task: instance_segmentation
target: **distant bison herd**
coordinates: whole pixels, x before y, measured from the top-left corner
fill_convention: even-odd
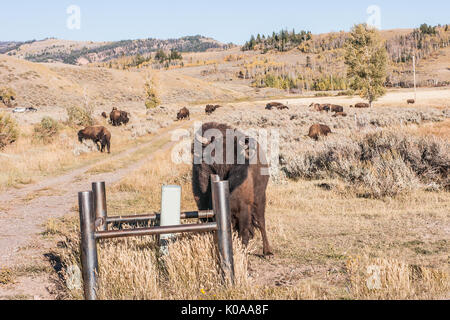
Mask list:
[[[78,139],[81,144],[86,140],[90,140],[94,142],[102,153],[106,151],[109,153],[111,152],[111,140],[112,136],[110,131],[106,127],[98,125],[99,126],[89,126],[78,132]],[[130,115],[128,112],[119,110],[115,107],[114,107],[111,112],[109,117],[111,126],[119,126],[128,124],[130,120]],[[108,119],[108,116],[106,112],[102,112],[101,116],[106,119]]]
[[[262,238],[264,255],[271,255],[272,252],[267,235],[265,223],[266,191],[269,180],[269,168],[265,153],[261,152],[259,142],[224,124],[210,122],[203,125],[195,134],[194,142],[192,146],[193,159],[192,172],[192,185],[194,197],[199,210],[212,210],[211,183],[211,175],[216,174],[223,180],[229,181],[230,189],[230,209],[233,228],[238,234],[245,247],[255,235],[255,228],[260,231]],[[111,133],[103,126],[91,126],[79,131],[78,136],[79,141],[92,140],[96,145],[100,144],[99,148],[103,153],[106,149],[110,154],[111,142]],[[334,117],[347,117],[343,106],[332,104],[323,104],[313,103],[309,107],[318,112],[332,112]],[[320,137],[325,137],[333,133],[329,126],[321,124],[313,124],[306,136],[317,141]],[[129,113],[114,108],[109,116],[111,125],[116,126],[127,125],[130,118]],[[221,161],[217,161],[215,153],[213,161],[206,161],[202,158],[207,150],[216,150],[219,146],[223,151]],[[288,110],[288,106],[277,102],[271,102],[266,105],[266,110]],[[177,121],[190,120],[190,111],[185,106],[177,114]],[[209,104],[205,108],[206,115],[211,115],[222,106]],[[234,131],[234,141],[231,145],[226,139],[229,129]],[[227,148],[233,148],[233,163],[229,164]],[[363,103],[357,103],[353,108],[369,108],[369,104]],[[218,137],[205,134],[209,130],[222,133]],[[239,155],[246,159],[243,163],[238,161]],[[107,120],[108,114],[103,111],[102,116]],[[291,120],[297,119],[298,115],[292,115]],[[244,140],[237,138],[244,136]],[[194,146],[201,146],[200,150]]]

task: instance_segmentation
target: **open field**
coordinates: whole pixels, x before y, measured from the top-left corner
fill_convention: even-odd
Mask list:
[[[75,66],[58,63],[34,63],[0,54],[0,82],[17,92],[16,107],[37,107],[37,113],[13,114],[11,108],[1,107],[0,113],[10,115],[17,123],[20,132],[16,141],[0,150],[0,299],[82,299],[81,291],[71,273],[79,262],[77,191],[88,190],[92,181],[107,181],[108,215],[138,214],[159,211],[161,184],[175,184],[183,186],[182,210],[196,210],[191,183],[191,165],[172,163],[173,130],[188,129],[192,141],[194,122],[217,121],[242,129],[278,130],[280,137],[280,171],[274,173],[268,187],[267,229],[274,252],[274,257],[263,258],[259,233],[247,248],[242,248],[238,239],[234,241],[237,281],[235,286],[221,286],[211,236],[185,237],[173,245],[171,255],[162,262],[157,259],[157,244],[154,238],[107,242],[100,245],[100,298],[109,299],[450,299],[450,193],[450,88],[418,88],[416,104],[407,106],[406,100],[414,98],[414,89],[391,89],[369,109],[354,109],[349,106],[362,101],[358,96],[338,96],[338,91],[319,92],[306,90],[296,93],[276,88],[256,88],[250,79],[238,77],[238,73],[246,68],[258,72],[272,66],[305,68],[306,55],[298,52],[274,53],[241,52],[238,47],[226,50],[183,54],[183,65],[160,69],[140,68],[121,70],[93,65]],[[83,126],[68,124],[68,109],[75,107],[90,107],[95,124],[106,126],[113,135],[111,155],[99,153],[93,146],[79,144],[76,132]],[[448,47],[421,61],[418,77],[450,81],[450,51]],[[47,143],[35,139],[35,127],[46,115],[61,124],[58,133]],[[128,111],[132,115],[128,126],[112,127],[100,114],[105,111],[108,115],[113,107]],[[150,79],[154,81],[162,106],[146,111],[144,83]],[[342,105],[348,117],[337,118],[326,112],[317,112],[308,107],[312,103],[332,103]],[[333,134],[315,141],[305,136],[313,123],[329,125]],[[191,121],[175,122],[177,111],[185,105],[191,110]],[[287,104],[290,110],[268,111],[265,107],[270,100]],[[206,103],[217,103],[224,106],[210,116],[205,115]],[[378,271],[380,282],[375,290],[367,287],[374,273]],[[38,43],[25,48],[37,53],[43,50]],[[344,65],[338,64],[335,70],[342,71]]]

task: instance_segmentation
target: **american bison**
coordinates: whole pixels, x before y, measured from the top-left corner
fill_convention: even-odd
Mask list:
[[[104,112],[101,114],[103,118],[107,119],[107,114],[108,113]]]
[[[331,112],[336,112],[336,113],[340,112],[340,113],[344,112],[344,108],[343,107],[338,105],[330,104],[329,107]]]
[[[183,108],[178,112],[177,116],[177,120],[181,120],[188,119],[189,121],[190,117],[190,111],[185,107]]]
[[[347,113],[343,112],[337,112],[332,116],[335,117],[347,117]]]
[[[103,153],[107,147],[108,153],[110,153],[111,139],[111,134],[105,127],[101,126],[90,126],[78,132],[78,138],[80,143],[82,143],[84,139],[85,140],[91,140],[98,146],[99,141],[101,145],[101,152]]]
[[[319,124],[315,124],[310,127],[310,128],[308,136],[309,137],[317,141],[318,140],[320,136],[326,136],[331,133],[332,133],[330,128],[328,126]]]
[[[110,115],[110,120],[112,125],[115,126],[120,126],[123,124],[128,124],[129,120],[129,113],[125,112],[126,111],[121,111],[114,107]]]
[[[268,166],[265,156],[260,154],[259,150],[260,146],[254,139],[247,137],[242,133],[224,124],[212,123],[205,123],[196,134],[192,150],[194,157],[192,186],[195,200],[199,210],[212,210],[211,187],[210,175],[216,174],[223,180],[228,180],[230,185],[230,204],[232,224],[235,231],[237,231],[244,245],[248,245],[250,239],[254,237],[256,227],[261,232],[263,243],[263,255],[272,255],[267,235],[265,225],[266,191],[269,179],[268,172]],[[202,158],[203,153],[207,150],[212,150],[211,156],[215,157],[218,149],[223,151],[221,159]],[[228,146],[233,146],[233,150],[227,150],[227,140],[234,139]],[[234,159],[233,163],[227,163],[226,159]],[[227,139],[227,133],[232,133],[232,137]]]
[[[209,115],[210,115],[216,111],[217,109],[223,107],[219,105],[207,105],[205,109],[206,114]]]
[[[271,102],[267,104],[265,109],[267,110],[271,110],[275,108],[278,110],[283,110],[290,109],[287,106],[281,103],[277,102]]]
[[[407,102],[408,106],[410,104],[415,104],[415,99],[408,99]]]
[[[358,103],[356,104],[355,104],[354,108],[360,108],[358,109],[366,108],[370,108],[370,105],[367,103]]]
[[[312,103],[310,106],[310,108],[313,107],[315,111],[321,112],[324,111],[329,112],[330,110],[330,106],[328,104],[324,104]]]

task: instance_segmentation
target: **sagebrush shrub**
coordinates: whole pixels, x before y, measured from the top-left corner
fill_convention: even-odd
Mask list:
[[[4,88],[0,88],[0,102],[3,102],[3,104],[9,107],[13,106],[12,105],[12,101],[16,100],[15,99],[16,94],[12,88],[2,87]]]
[[[95,122],[93,116],[94,112],[93,108],[89,107],[85,107],[73,106],[74,107],[70,107],[67,109],[68,117],[68,124],[72,126],[90,126],[94,125]]]
[[[42,142],[46,144],[51,143],[54,137],[58,134],[60,129],[60,125],[57,121],[50,117],[44,117],[41,121],[41,122],[35,125],[34,128],[34,139]]]
[[[3,113],[0,113],[0,150],[7,146],[8,145],[14,143],[17,139],[19,135],[19,130],[17,122],[13,119],[12,119],[10,115],[7,115]]]
[[[296,151],[292,148],[282,151],[282,168],[288,178],[295,179],[301,178],[308,179],[340,178],[356,189],[365,196],[379,198],[389,196],[394,196],[402,192],[417,188],[424,184],[436,184],[443,189],[449,189],[449,180],[448,176],[450,164],[449,144],[443,140],[428,137],[424,138],[413,137],[398,133],[381,131],[351,138],[345,138],[323,141],[301,152]]]
[[[156,86],[153,81],[149,81],[145,83],[145,97],[146,95],[145,105],[147,109],[152,109],[157,107],[161,102],[156,89]]]

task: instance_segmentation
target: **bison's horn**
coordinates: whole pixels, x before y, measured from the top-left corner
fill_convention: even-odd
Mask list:
[[[202,135],[196,134],[195,137],[196,135],[196,140],[202,144],[205,145],[209,144],[210,142],[207,138],[200,136]]]

